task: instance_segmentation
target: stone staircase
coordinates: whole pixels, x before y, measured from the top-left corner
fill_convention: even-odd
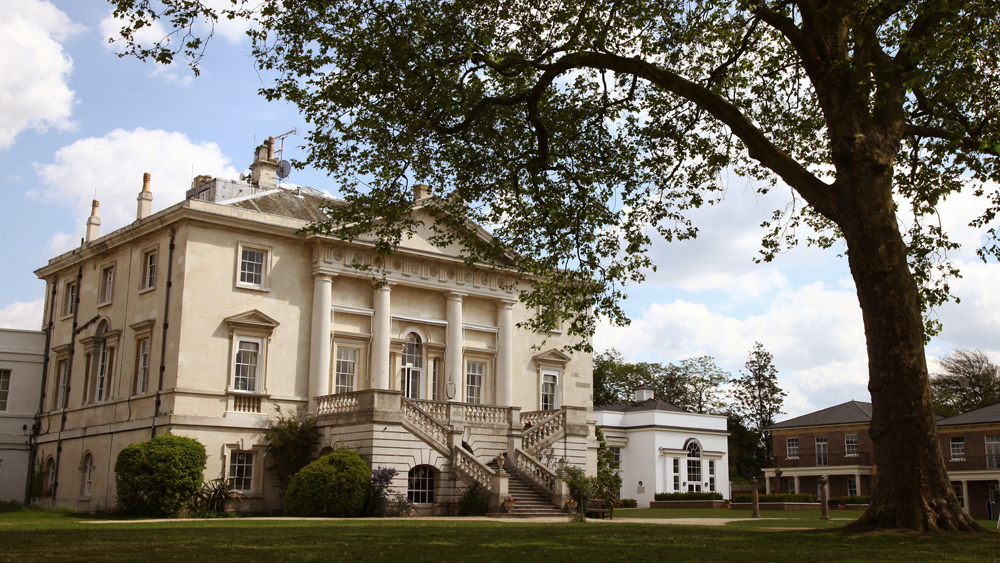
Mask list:
[[[539,491],[532,485],[521,478],[515,473],[508,472],[509,477],[508,488],[510,496],[516,499],[515,507],[511,513],[502,512],[488,513],[487,516],[494,517],[512,517],[516,518],[564,516],[566,512],[555,507],[547,495]],[[498,468],[495,460],[487,464],[495,472]]]

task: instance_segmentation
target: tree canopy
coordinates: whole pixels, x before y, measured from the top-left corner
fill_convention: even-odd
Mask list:
[[[766,457],[771,455],[772,445],[766,427],[775,423],[775,417],[782,412],[781,408],[787,395],[778,385],[777,370],[773,363],[773,356],[757,341],[748,356],[744,368],[733,382],[731,394],[733,398],[732,410],[755,436]]]
[[[735,2],[719,0],[508,2],[408,0],[233,0],[219,9],[206,0],[112,0],[126,42],[155,19],[166,22],[174,40],[133,47],[131,53],[169,63],[179,53],[196,65],[205,45],[197,24],[223,17],[250,17],[254,55],[260,68],[278,75],[262,95],[295,103],[311,125],[305,163],[331,172],[350,205],[330,207],[330,222],[313,226],[317,232],[375,240],[375,249],[387,255],[417,224],[407,183],[426,182],[439,197],[417,203],[433,218],[436,242],[464,241],[469,265],[505,261],[531,281],[521,299],[545,312],[528,324],[534,329],[551,329],[561,314],[571,335],[588,336],[598,317],[626,323],[619,301],[653,266],[646,252],[656,234],[672,241],[697,235],[685,211],[721,199],[723,170],[754,179],[760,192],[785,183],[790,189],[790,203],[766,223],[760,260],[769,260],[799,240],[846,249],[865,323],[873,413],[871,431],[882,474],[870,508],[855,527],[981,530],[958,504],[940,457],[923,345],[938,325],[920,314],[948,299],[952,266],[945,256],[955,247],[934,217],[941,200],[962,190],[985,197],[976,225],[988,231],[981,257],[1000,255],[995,224],[1000,194],[988,181],[1000,180],[1000,115],[995,104],[1000,78],[1000,27],[993,2],[957,0]],[[469,220],[490,228],[493,238],[481,239]]]
[[[716,365],[712,357],[706,356],[685,359],[677,364],[670,363],[644,362],[632,363],[625,361],[620,352],[613,349],[594,355],[594,405],[602,405],[632,400],[635,388],[644,385],[653,390],[654,396],[683,409],[704,414],[720,414],[725,409],[723,386],[728,381],[731,375]]]
[[[960,349],[950,352],[940,359],[941,371],[934,374],[931,380],[931,387],[937,414],[948,417],[953,416],[995,404],[1000,403],[1000,367],[990,359],[987,353],[979,350],[967,350]]]

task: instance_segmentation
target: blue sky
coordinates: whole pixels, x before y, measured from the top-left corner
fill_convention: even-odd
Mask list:
[[[249,165],[254,146],[267,136],[306,126],[292,105],[265,102],[256,92],[267,80],[256,73],[241,22],[226,22],[218,27],[197,79],[182,65],[163,67],[116,56],[116,47],[107,43],[108,31],[115,29],[108,2],[101,0],[0,0],[0,68],[5,79],[0,86],[0,159],[2,175],[0,236],[7,242],[2,251],[5,274],[0,282],[0,327],[37,329],[41,326],[44,284],[31,273],[49,258],[79,244],[94,193],[101,202],[102,232],[109,233],[134,219],[136,194],[140,191],[143,172],[151,172],[155,211],[181,200],[193,173],[234,177]],[[658,268],[643,285],[629,288],[625,307],[634,322],[628,327],[600,326],[594,342],[599,350],[615,347],[632,360],[675,362],[691,356],[711,354],[723,368],[736,374],[756,340],[773,353],[782,387],[789,392],[785,410],[790,417],[851,399],[868,400],[866,361],[861,315],[847,263],[834,252],[800,247],[765,265],[753,264],[762,233],[758,224],[791,200],[787,188],[757,196],[744,179],[728,177],[726,201],[693,214],[702,232],[696,241],[654,244],[653,256]],[[979,263],[973,252],[983,233],[966,226],[978,205],[973,197],[962,193],[941,205],[941,222],[964,247],[951,257],[961,263],[964,278],[951,284],[963,304],[949,304],[936,312],[946,329],[927,349],[932,360],[954,348],[980,348],[1000,360],[1000,265]],[[336,189],[319,170],[295,171],[289,181],[336,193]],[[300,156],[301,135],[286,140],[287,157]]]

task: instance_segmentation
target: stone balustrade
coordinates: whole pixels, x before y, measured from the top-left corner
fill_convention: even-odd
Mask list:
[[[488,493],[492,491],[492,487],[494,472],[488,467],[462,448],[456,446],[454,449],[455,454],[454,459],[454,464],[457,469],[465,474],[481,486],[484,492]]]

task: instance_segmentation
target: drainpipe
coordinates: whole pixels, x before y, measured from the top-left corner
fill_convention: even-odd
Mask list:
[[[49,364],[52,330],[54,326],[54,314],[58,283],[58,277],[49,283],[51,287],[48,320],[45,326],[45,341],[40,395],[38,411],[35,416],[35,423],[29,438],[29,469],[26,483],[24,504],[29,505],[32,481],[34,476],[37,454],[37,439],[40,429],[41,414],[44,409],[45,393]]]
[[[155,411],[152,420],[151,433],[151,437],[156,437],[156,417],[160,414],[161,398],[161,392],[163,385],[165,369],[165,356],[167,340],[168,319],[169,309],[170,295],[172,283],[172,271],[173,257],[175,246],[175,228],[169,230],[170,236],[169,251],[168,256],[166,290],[164,305],[161,345],[161,355],[159,369],[158,387],[155,400]]]
[[[70,385],[75,355],[76,338],[78,333],[78,322],[80,295],[80,291],[82,276],[82,264],[78,266],[78,272],[76,276],[76,293],[75,297],[71,339],[70,343],[67,374],[67,388],[66,393],[68,398],[71,387]],[[59,472],[61,460],[62,442],[62,434],[65,428],[66,420],[65,406],[61,414],[60,428],[57,440],[56,460],[54,469],[56,477],[53,484],[52,497],[54,503],[57,497],[59,482]]]

